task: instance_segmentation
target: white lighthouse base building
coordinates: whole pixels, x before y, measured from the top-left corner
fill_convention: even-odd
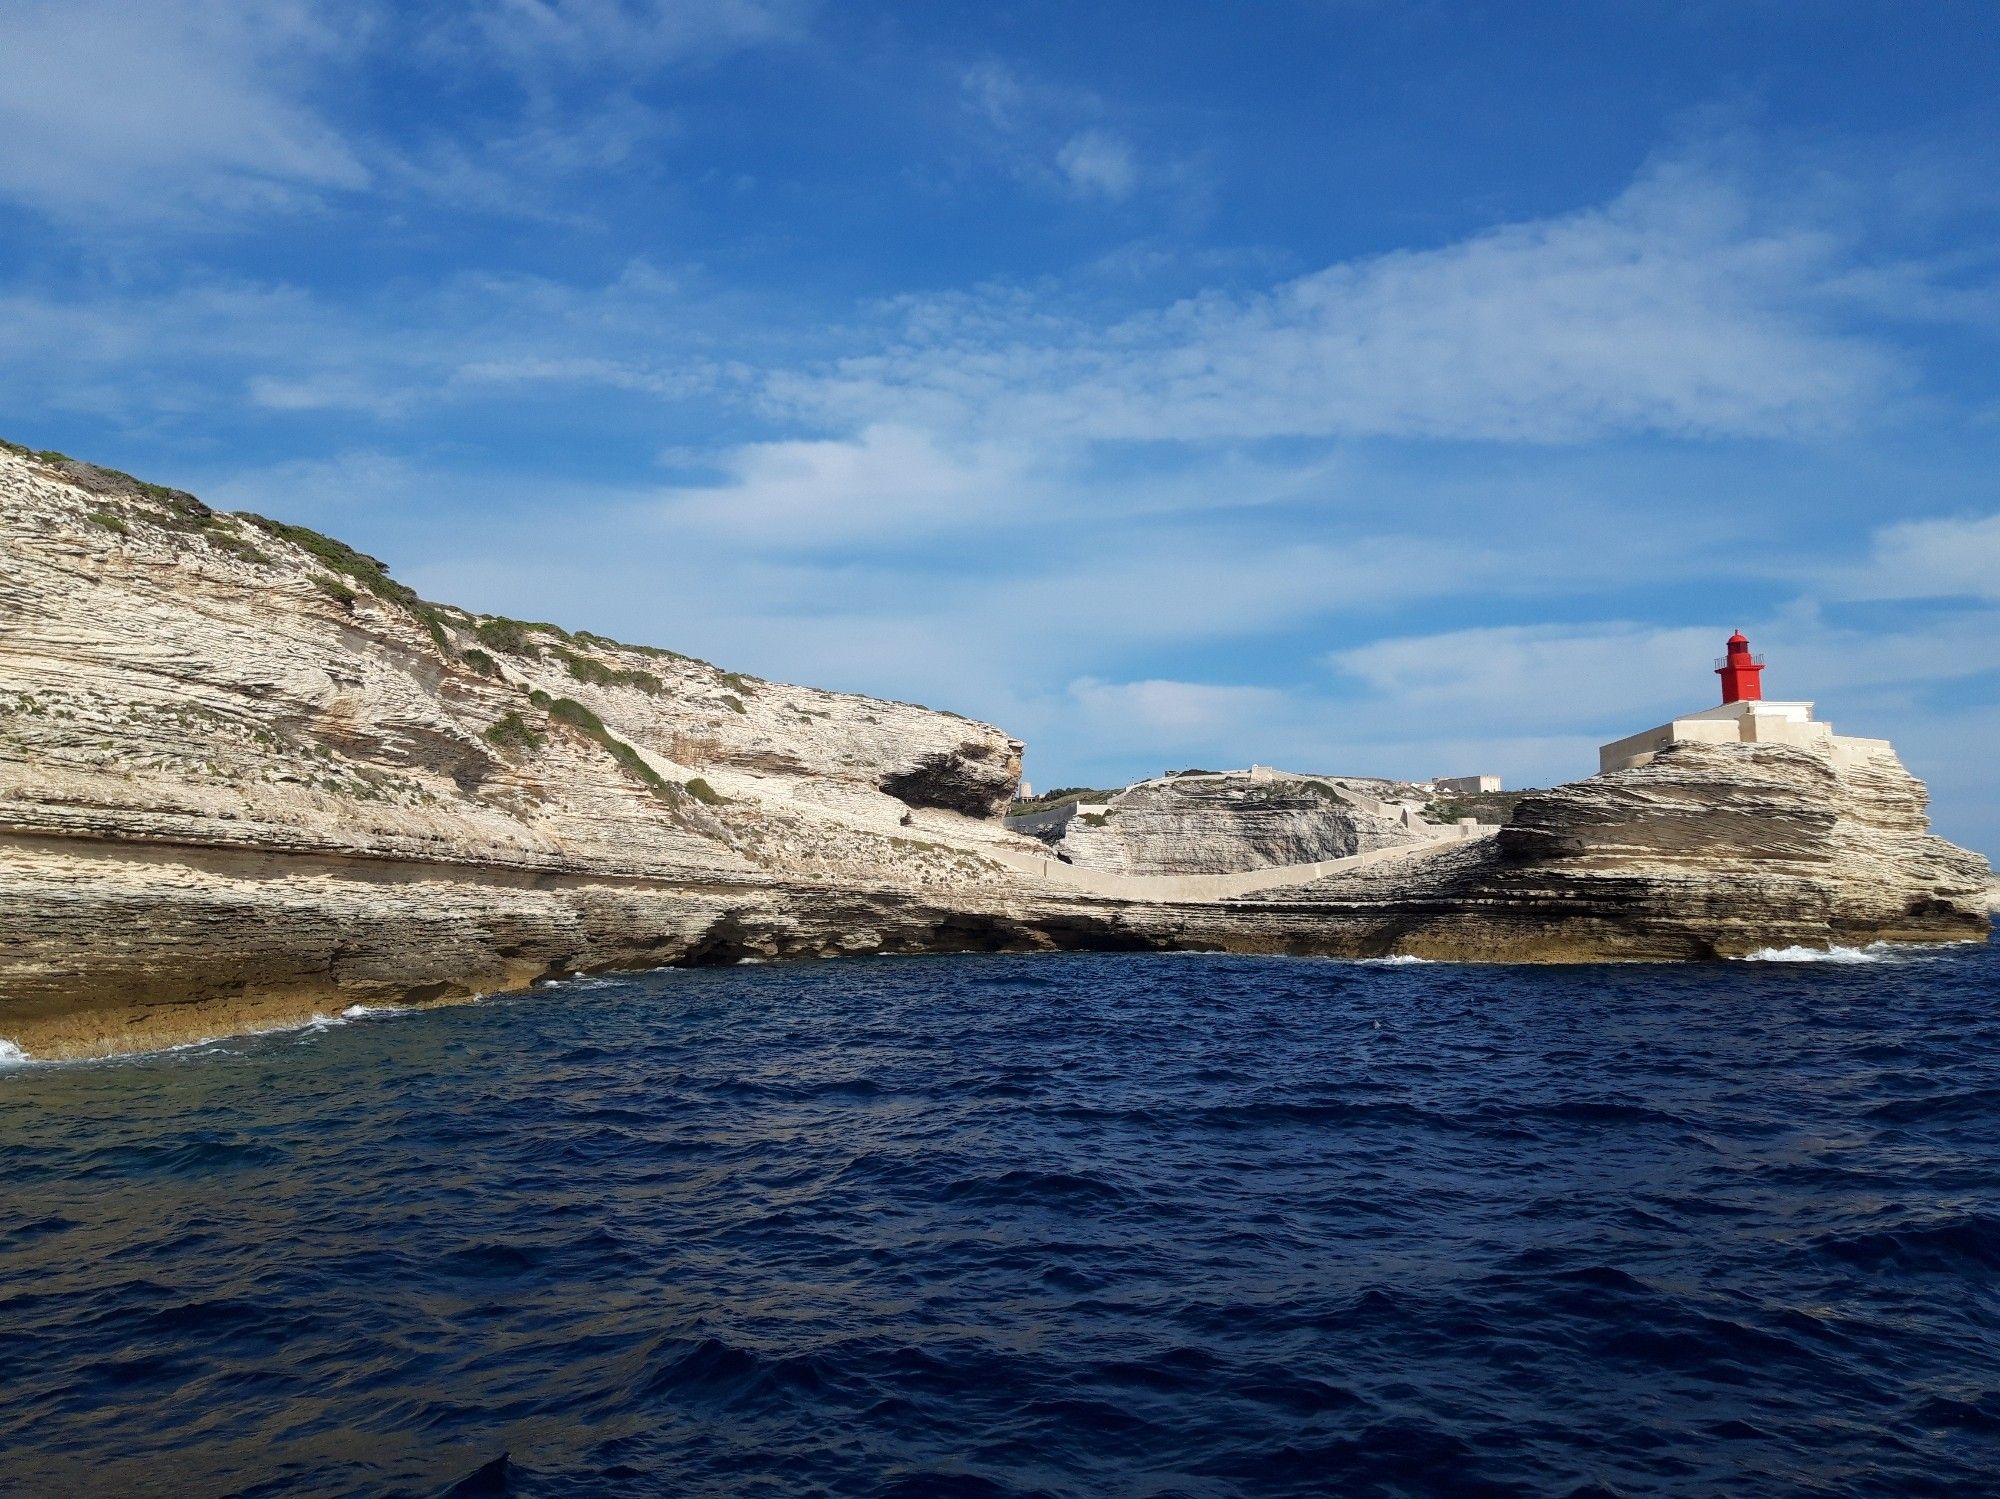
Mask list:
[[[1819,750],[1831,755],[1837,765],[1847,766],[1892,747],[1887,740],[1835,735],[1830,724],[1813,719],[1811,702],[1783,702],[1754,699],[1729,703],[1675,718],[1671,722],[1599,747],[1600,774],[1645,764],[1670,744],[1690,741],[1712,743],[1783,743]]]

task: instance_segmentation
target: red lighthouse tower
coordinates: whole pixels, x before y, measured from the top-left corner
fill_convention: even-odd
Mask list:
[[[1738,630],[1730,636],[1726,644],[1727,656],[1718,659],[1715,670],[1721,679],[1723,704],[1761,700],[1761,676],[1765,663],[1753,655],[1746,637]]]

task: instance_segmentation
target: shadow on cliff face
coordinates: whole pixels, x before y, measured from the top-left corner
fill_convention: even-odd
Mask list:
[[[937,752],[921,757],[909,768],[885,774],[877,784],[880,790],[914,807],[931,807],[985,819],[999,816],[1019,785],[1021,745],[1013,742],[1004,754],[989,743],[967,738],[954,751]]]
[[[760,960],[770,955],[768,941],[762,946],[753,946],[749,928],[735,916],[725,916],[712,924],[675,962],[676,966],[700,967],[727,966],[747,961]]]
[[[929,955],[1067,950],[1141,952],[1182,945],[1114,922],[1083,915],[1024,918],[930,907],[863,905],[823,911],[813,928],[785,930],[732,913],[713,922],[678,955],[646,962],[634,954],[629,967],[654,966],[658,961],[685,967],[729,966],[745,962],[808,960],[836,955]],[[628,966],[613,960],[609,967]]]

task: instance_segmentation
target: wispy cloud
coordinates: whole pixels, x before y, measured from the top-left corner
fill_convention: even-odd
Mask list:
[[[315,0],[224,0],[196,7],[163,0],[25,0],[9,8],[0,53],[0,195],[69,221],[198,220],[212,214],[310,202],[324,193],[363,189],[372,177],[361,153],[314,100],[320,69],[351,55],[372,28],[368,13],[335,19]]]
[[[673,113],[632,96],[631,85],[666,68],[699,65],[743,49],[792,41],[804,34],[812,0],[490,0],[445,11],[401,9],[378,0],[217,0],[195,6],[160,0],[23,0],[9,9],[0,54],[0,196],[77,228],[130,224],[222,228],[277,211],[322,210],[346,194],[414,195],[509,216],[555,217],[577,211],[554,205],[569,178],[624,168],[675,131]],[[499,75],[522,85],[512,96],[446,127],[392,142],[377,136],[361,107],[385,60],[417,70],[422,86],[464,90]]]
[[[369,298],[331,299],[301,286],[216,277],[150,285],[129,282],[44,293],[20,290],[0,296],[0,397],[73,409],[103,409],[129,425],[243,406],[272,412],[349,411],[391,421],[446,406],[519,399],[536,389],[594,388],[672,400],[746,384],[749,373],[718,357],[703,327],[702,299],[678,278],[637,260],[596,283],[569,283],[528,275],[456,274],[428,287],[392,286]]]
[[[1114,200],[1128,197],[1139,184],[1139,170],[1131,144],[1112,132],[1099,127],[1079,131],[1068,139],[1056,153],[1056,164],[1074,191],[1085,196],[1095,195]]]
[[[982,129],[988,155],[1019,181],[1055,194],[1103,202],[1125,201],[1150,181],[1162,187],[1180,186],[1182,174],[1176,166],[1147,163],[1128,134],[1106,119],[1107,105],[1093,93],[1023,76],[1017,68],[995,59],[985,59],[966,68],[960,76],[960,100],[967,115]]]
[[[1285,695],[1275,689],[1154,679],[1117,683],[1084,677],[1069,684],[1068,696],[1098,736],[1116,739],[1142,735],[1144,742],[1167,747],[1211,747],[1242,738],[1245,725],[1269,717],[1286,709]]]
[[[485,0],[466,6],[433,39],[433,45],[500,59],[525,74],[542,78],[557,71],[633,73],[673,62],[708,59],[747,47],[799,39],[814,8],[814,0]]]
[[[1892,395],[1910,374],[1887,345],[1845,328],[1827,301],[1853,250],[1814,224],[1766,222],[1747,193],[1692,166],[1661,162],[1606,206],[1492,230],[1440,249],[1399,252],[1337,264],[1249,296],[1214,292],[1105,325],[1052,314],[1004,294],[913,307],[901,341],[818,374],[779,381],[778,391],[804,412],[862,421],[890,408],[931,412],[933,419],[1101,439],[1158,440],[1379,436],[1561,443],[1639,431],[1696,437],[1787,435],[1826,430]]]
[[[1380,708],[1381,721],[1432,733],[1474,721],[1495,732],[1577,730],[1647,714],[1657,708],[1662,690],[1682,682],[1690,695],[1707,696],[1703,671],[1722,633],[1718,627],[1654,627],[1631,622],[1586,622],[1479,628],[1379,640],[1331,653],[1327,664],[1358,689],[1361,700]]]
[[[1944,518],[1896,523],[1875,532],[1867,557],[1858,564],[1829,570],[1823,580],[1831,597],[1867,600],[1973,598],[2000,603],[2000,514],[1980,517]]]
[[[658,521],[670,528],[779,552],[866,540],[904,543],[942,531],[990,525],[997,513],[1032,505],[1028,491],[1037,485],[1027,453],[986,443],[948,451],[927,433],[884,423],[872,425],[851,440],[798,440],[757,443],[738,448],[726,458],[727,481],[713,486],[670,490],[658,507]]]

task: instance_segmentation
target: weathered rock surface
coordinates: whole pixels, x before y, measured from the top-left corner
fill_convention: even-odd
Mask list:
[[[1021,745],[997,729],[929,709],[755,680],[671,653],[430,604],[397,585],[380,564],[299,527],[213,513],[191,497],[83,466],[0,450],[0,1036],[47,1055],[133,1049],[368,1001],[446,1001],[571,971],[856,953],[1091,947],[1522,959],[1701,957],[1774,945],[1973,938],[1986,931],[1986,863],[1926,834],[1923,789],[1887,753],[1843,771],[1815,753],[1772,746],[1679,746],[1645,766],[1525,798],[1501,836],[1249,897],[1218,901],[1108,899],[1030,873],[1047,850],[1006,830],[995,815],[1018,782]],[[1226,853],[1189,834],[1189,790],[1134,800],[1116,855],[1129,870],[1336,857],[1393,835],[1362,816],[1278,797],[1232,803]]]
[[[1368,894],[1391,917],[1383,931],[1398,952],[1467,960],[1573,961],[1605,957],[1679,959],[1742,955],[1769,947],[1855,945],[1878,941],[1979,940],[1990,930],[1984,891],[1991,874],[1986,860],[1928,833],[1925,788],[1885,749],[1842,768],[1828,754],[1780,745],[1674,745],[1648,764],[1525,796],[1495,840],[1428,860],[1392,895]],[[1354,898],[1355,881],[1337,879],[1275,892],[1280,904],[1325,905]]]
[[[1102,815],[1072,817],[1053,846],[1078,866],[1131,874],[1209,874],[1309,863],[1422,841],[1436,830],[1413,826],[1378,799],[1324,777],[1196,772],[1141,782],[1112,797]]]

